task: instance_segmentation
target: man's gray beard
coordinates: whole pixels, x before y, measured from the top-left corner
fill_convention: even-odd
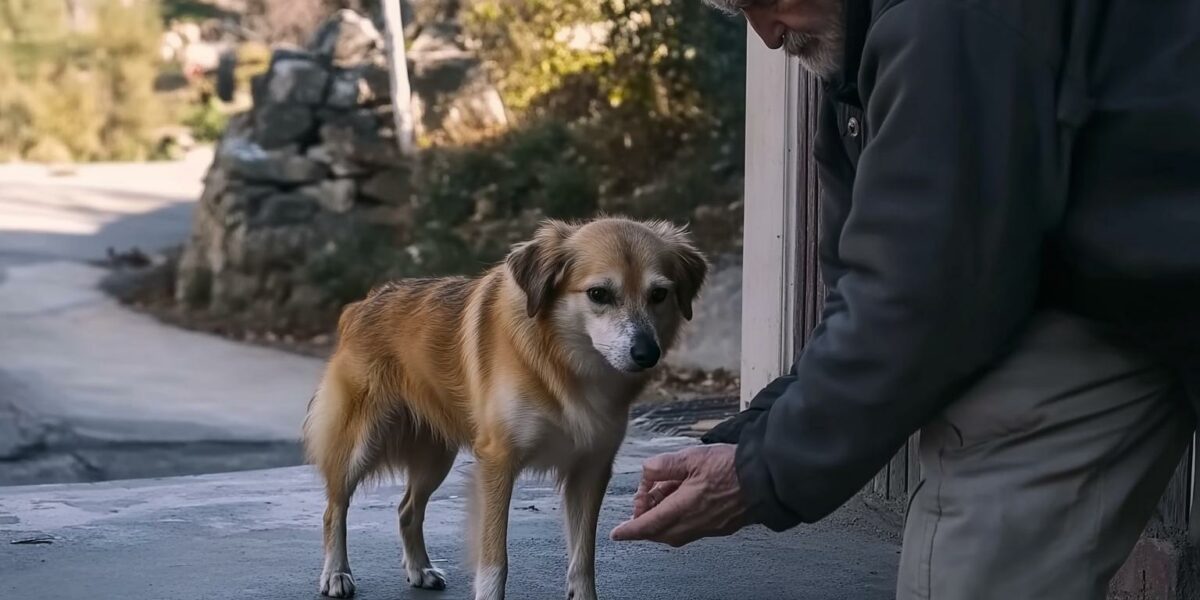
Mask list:
[[[824,78],[831,76],[839,69],[842,56],[843,44],[841,23],[835,23],[819,35],[815,35],[791,31],[786,32],[783,38],[783,48],[786,53],[799,59],[802,67],[814,75]]]

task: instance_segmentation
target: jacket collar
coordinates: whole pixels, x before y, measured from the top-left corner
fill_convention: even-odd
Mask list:
[[[835,100],[861,108],[861,101],[858,91],[858,76],[867,32],[870,24],[872,7],[870,0],[843,0],[844,46],[841,68],[833,75],[826,80],[826,90]]]

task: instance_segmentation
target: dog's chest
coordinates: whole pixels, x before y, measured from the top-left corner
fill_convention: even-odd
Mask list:
[[[614,452],[624,436],[628,418],[628,405],[597,394],[592,397],[575,398],[566,403],[562,413],[553,415],[526,407],[513,413],[509,426],[516,446],[525,458],[526,466],[536,470],[550,470],[560,468],[587,458]]]

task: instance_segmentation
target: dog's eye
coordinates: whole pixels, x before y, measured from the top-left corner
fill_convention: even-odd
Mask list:
[[[669,291],[665,288],[653,288],[650,293],[650,301],[655,304],[662,303],[667,297]]]
[[[588,289],[586,293],[589,299],[596,304],[609,304],[612,300],[612,292],[606,288],[600,287],[594,287]]]

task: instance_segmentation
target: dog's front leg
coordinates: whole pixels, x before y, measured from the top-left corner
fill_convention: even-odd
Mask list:
[[[477,471],[476,501],[480,503],[477,527],[477,564],[474,584],[476,600],[504,600],[508,568],[507,545],[508,515],[515,478],[519,470],[507,456],[480,456]]]
[[[611,476],[611,460],[600,462],[585,461],[568,471],[564,480],[563,497],[565,507],[566,533],[569,555],[569,564],[567,578],[567,599],[572,600],[596,600],[595,571],[595,542],[598,517],[603,497]]]

